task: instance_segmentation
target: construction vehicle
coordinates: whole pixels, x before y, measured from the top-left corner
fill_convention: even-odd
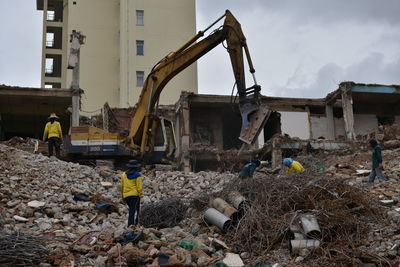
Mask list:
[[[256,83],[255,72],[245,38],[242,31],[241,26],[229,10],[203,31],[198,32],[195,36],[176,51],[169,54],[154,66],[146,79],[137,104],[132,116],[128,138],[123,138],[119,134],[115,134],[90,126],[71,127],[71,144],[68,149],[69,154],[72,154],[89,157],[137,156],[149,158],[158,161],[164,156],[173,154],[174,148],[174,128],[172,123],[156,115],[158,100],[162,91],[168,82],[175,76],[218,45],[226,41],[226,47],[230,57],[236,84],[239,101],[239,108],[242,119],[242,127],[239,139],[248,144],[252,144],[264,125],[270,113],[267,107],[260,105],[259,100],[261,87]],[[245,81],[244,54],[249,66],[249,70],[253,77],[254,85],[246,89]],[[204,38],[199,40],[211,28],[225,17],[223,25]]]

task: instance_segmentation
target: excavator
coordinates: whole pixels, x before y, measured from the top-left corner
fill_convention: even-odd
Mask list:
[[[179,49],[169,54],[156,64],[146,78],[136,107],[132,115],[128,137],[124,139],[117,134],[112,134],[100,129],[92,127],[90,129],[83,126],[71,127],[71,145],[68,150],[72,154],[79,154],[83,156],[89,156],[93,158],[106,155],[113,156],[129,155],[134,157],[151,158],[153,153],[171,155],[174,145],[174,133],[172,123],[161,117],[157,116],[157,104],[162,91],[170,80],[194,62],[214,48],[225,41],[227,52],[229,53],[237,90],[239,108],[242,120],[242,126],[239,138],[244,144],[252,144],[255,140],[269,116],[271,111],[267,107],[260,104],[260,93],[261,87],[257,84],[254,68],[244,34],[239,23],[229,10],[204,30],[199,32]],[[254,82],[254,86],[246,87],[245,78],[244,56],[245,56]],[[205,37],[205,33],[225,17],[224,24]],[[88,146],[86,148],[86,137]],[[161,157],[156,157],[158,161]]]

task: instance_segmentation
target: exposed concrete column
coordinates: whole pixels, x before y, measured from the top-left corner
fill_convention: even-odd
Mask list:
[[[272,141],[272,161],[272,168],[276,168],[280,166],[282,161],[282,151],[278,142],[276,138],[275,137]]]
[[[78,90],[74,90],[74,94],[72,97],[72,109],[71,122],[71,126],[79,126],[79,119],[80,101],[80,95],[79,88]]]
[[[119,31],[120,37],[120,53],[119,57],[120,61],[119,94],[119,108],[129,107],[129,79],[130,81],[129,72],[129,0],[120,0],[120,33]]]
[[[265,143],[264,138],[264,128],[262,128],[259,134],[255,143],[256,145],[256,149],[262,148],[263,147]]]
[[[318,137],[314,137],[313,134],[312,127],[311,114],[309,106],[306,106],[305,109],[307,113],[308,123],[308,139],[311,139],[316,138]]]
[[[333,106],[329,104],[327,104],[326,107],[326,114],[327,130],[327,134],[326,138],[329,140],[335,140],[336,135],[335,130],[334,120],[333,111]]]
[[[351,140],[355,139],[354,122],[353,106],[351,105],[353,104],[351,92],[351,85],[347,84],[343,84],[340,88],[341,92],[342,105],[345,128],[346,136],[347,139]]]
[[[79,126],[79,121],[80,99],[80,47],[84,42],[85,36],[79,32],[73,30],[71,35],[71,39],[70,56],[68,62],[68,68],[73,68],[72,75],[72,79],[70,88],[71,88],[73,92],[72,101],[72,119],[71,126]]]
[[[181,162],[183,165],[183,169],[185,173],[186,174],[190,172],[191,171],[191,167],[189,151],[190,147],[190,112],[188,98],[182,98],[181,96],[182,103],[181,110],[181,114],[182,114],[180,123],[181,125]]]

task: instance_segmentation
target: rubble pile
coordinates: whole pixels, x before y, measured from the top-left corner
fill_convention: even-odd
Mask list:
[[[343,180],[305,174],[292,175],[288,176],[282,175],[267,175],[257,173],[254,178],[242,181],[238,179],[226,186],[223,192],[217,194],[227,199],[229,192],[238,191],[250,201],[251,205],[244,217],[239,220],[225,236],[227,244],[236,248],[237,252],[254,260],[275,261],[282,263],[290,263],[291,255],[299,261],[304,261],[305,266],[312,266],[316,264],[330,264],[334,263],[339,265],[362,263],[358,256],[367,253],[376,254],[375,250],[358,251],[357,248],[362,242],[371,227],[365,221],[372,220],[382,223],[382,216],[376,202],[366,194],[363,190],[351,187]],[[317,219],[321,229],[321,235],[318,239],[321,243],[318,249],[302,251],[299,255],[289,249],[289,244],[294,235],[291,229],[297,219],[303,214],[313,214]],[[272,251],[284,250],[287,258],[274,257]]]
[[[102,168],[94,168],[26,152],[9,146],[0,145],[0,229],[4,234],[11,235],[22,233],[43,238],[50,255],[45,261],[53,265],[68,266],[73,262],[78,266],[88,265],[104,266],[106,262],[112,264],[120,262],[123,258],[130,264],[137,261],[155,262],[154,266],[168,256],[170,262],[178,261],[185,266],[192,262],[198,266],[209,266],[210,263],[224,258],[226,248],[221,248],[222,241],[214,241],[220,234],[212,232],[204,233],[199,225],[195,226],[199,231],[192,233],[178,226],[171,228],[162,228],[168,225],[154,225],[164,229],[144,228],[137,229],[141,234],[136,247],[132,248],[132,243],[117,245],[116,240],[132,229],[126,227],[127,217],[127,206],[120,200],[119,181],[120,173]],[[182,207],[180,217],[170,225],[178,223],[185,216],[187,207],[183,202],[189,203],[191,198],[197,193],[204,191],[216,191],[231,175],[227,174],[209,173],[190,174],[186,176],[181,172],[144,171],[144,192],[147,197],[141,218],[145,220],[154,215],[154,210],[146,215],[146,210],[156,207],[163,207],[163,203],[170,203],[165,199],[176,197],[181,206],[174,204],[176,208]],[[110,205],[104,210],[97,204],[104,202]],[[143,257],[132,259],[132,249],[137,252],[135,256],[142,255]],[[186,243],[196,247],[191,253]],[[168,212],[162,216],[169,216]]]
[[[185,204],[188,204],[192,198],[196,197],[199,193],[204,192],[212,193],[222,190],[224,184],[232,180],[237,175],[230,173],[207,172],[203,171],[196,173],[190,173],[185,175],[182,171],[149,171],[148,172],[144,172],[145,178],[143,182],[143,186],[145,189],[145,195],[143,199],[143,203],[151,203],[170,198],[179,198],[183,200]]]
[[[114,182],[116,178],[112,175],[108,177],[103,177],[90,167],[77,164],[64,162],[56,159],[50,159],[40,154],[36,155],[0,144],[0,198],[3,205],[1,226],[7,231],[44,232],[58,229],[62,226],[66,229],[74,228],[81,231],[90,229],[94,226],[104,228],[111,224],[115,225],[122,222],[111,217],[120,218],[117,214],[110,215],[106,220],[97,214],[94,204],[88,201],[75,201],[73,196],[79,194],[88,196],[98,193],[110,199],[119,199],[119,192],[117,187],[106,189],[100,183],[104,181]],[[122,204],[118,204],[119,208],[122,208]]]
[[[41,236],[39,247],[44,244],[48,256],[38,255],[37,259],[21,256],[24,264],[40,261],[42,266],[224,266],[266,266],[278,263],[282,266],[356,266],[364,263],[377,264],[383,266],[397,266],[400,256],[400,232],[398,226],[400,222],[400,148],[392,147],[383,151],[385,174],[389,181],[368,186],[367,181],[370,169],[371,153],[361,142],[354,154],[348,151],[328,152],[320,151],[316,154],[296,157],[306,168],[305,173],[288,175],[283,169],[258,168],[253,178],[239,179],[235,173],[223,172],[203,172],[185,174],[181,172],[164,169],[143,170],[144,197],[141,205],[140,227],[126,227],[128,206],[121,200],[119,186],[120,172],[104,167],[90,167],[46,157],[40,154],[32,154],[0,143],[0,229],[2,236],[13,237],[23,233],[27,238]],[[221,227],[211,224],[204,214],[211,209],[224,210],[231,221]],[[234,191],[246,199],[245,206],[236,205],[229,199]],[[316,228],[310,230],[305,218]],[[8,253],[0,246],[0,253]]]

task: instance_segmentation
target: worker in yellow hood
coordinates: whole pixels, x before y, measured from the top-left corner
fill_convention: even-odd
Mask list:
[[[49,120],[46,124],[44,130],[43,141],[48,141],[48,153],[50,157],[51,155],[52,157],[54,148],[55,148],[57,158],[60,158],[60,147],[62,140],[62,131],[60,123],[57,121],[59,118],[55,113],[51,113],[48,119]]]
[[[302,166],[300,162],[296,161],[291,158],[284,158],[283,161],[283,165],[287,166],[288,168],[287,172],[290,173],[300,173],[304,171],[305,170],[303,166]]]
[[[126,166],[128,167],[128,170],[121,175],[121,196],[127,204],[129,208],[128,222],[128,226],[132,225],[136,225],[138,224],[140,205],[140,199],[144,196],[142,186],[142,176],[140,172],[140,163],[136,160],[130,160]]]

